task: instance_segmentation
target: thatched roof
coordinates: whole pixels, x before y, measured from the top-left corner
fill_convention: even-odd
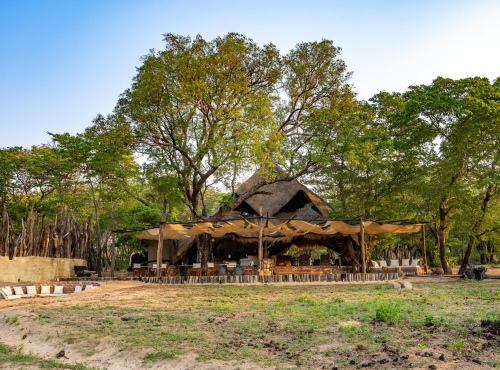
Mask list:
[[[317,195],[305,186],[300,183],[295,179],[289,180],[283,170],[276,166],[275,172],[277,181],[273,182],[266,178],[266,175],[263,170],[258,170],[236,190],[234,195],[236,199],[235,206],[225,212],[219,211],[213,218],[226,219],[233,219],[243,214],[254,215],[266,215],[270,217],[298,217],[302,219],[328,218],[328,208],[324,201]],[[255,191],[258,184],[265,184],[257,189],[255,193],[247,199],[240,203],[238,199],[245,196],[251,191]],[[272,182],[268,184],[264,183]]]

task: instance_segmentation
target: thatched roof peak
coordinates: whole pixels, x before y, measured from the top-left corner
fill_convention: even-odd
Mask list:
[[[292,217],[294,215],[302,217],[307,216],[309,218],[328,217],[328,209],[319,196],[290,176],[279,166],[275,164],[274,168],[260,168],[241,185],[235,192],[235,199],[246,197],[249,193],[253,193],[249,198],[242,202],[236,202],[232,209],[224,215],[224,218],[236,217],[244,214],[277,216],[284,215]]]

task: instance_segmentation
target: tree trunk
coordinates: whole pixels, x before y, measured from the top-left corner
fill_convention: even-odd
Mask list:
[[[475,242],[480,235],[478,235],[484,220],[486,216],[486,213],[488,208],[488,204],[492,196],[493,186],[492,184],[489,184],[486,189],[486,190],[481,209],[482,213],[480,218],[477,220],[472,229],[469,236],[469,243],[460,268],[459,273],[464,273],[468,265],[469,261]],[[481,263],[486,263],[484,257],[483,249],[485,246],[485,242],[481,240],[480,241]]]
[[[439,207],[439,226],[437,232],[438,245],[439,249],[440,259],[441,265],[445,274],[451,274],[452,271],[446,259],[446,234],[445,232],[447,227],[446,220],[447,215],[449,211],[449,208],[447,211],[446,207],[448,200],[445,196],[442,200]]]
[[[424,271],[427,272],[428,272],[427,252],[426,249],[426,242],[425,225],[422,225],[421,232],[421,245],[423,261]]]
[[[476,238],[474,235],[470,235],[469,238],[468,245],[458,273],[463,274],[467,268],[468,266],[469,260],[474,246],[476,242]]]
[[[209,260],[211,245],[211,235],[206,233],[202,233],[204,234],[199,235],[197,240],[200,244],[201,248],[199,246],[199,258],[200,256],[199,262],[201,262],[202,272],[205,275],[207,271],[207,267]]]
[[[9,244],[9,218],[7,210],[7,205],[4,201],[3,205],[2,216],[2,223],[0,229],[0,256],[8,256]]]
[[[95,199],[94,201],[95,225],[96,239],[96,247],[95,262],[95,268],[98,272],[99,273],[102,269],[102,256],[101,231],[99,223],[99,217],[98,204],[97,206]]]
[[[355,273],[358,268],[359,265],[360,267],[360,263],[357,260],[356,254],[354,250],[353,245],[351,238],[348,238],[347,242],[347,246],[348,252],[351,258],[352,262],[352,272]]]
[[[201,263],[202,273],[205,276],[207,269],[207,265],[209,260],[211,244],[211,235],[203,233],[196,237],[197,245],[197,262]],[[198,190],[191,193],[191,198],[192,214],[193,220],[198,221],[200,220],[198,214],[197,216],[197,211],[199,203],[198,200],[202,191]],[[206,208],[203,208],[202,217],[207,217]]]
[[[259,222],[259,231],[258,250],[258,255],[259,275],[263,269],[262,261],[263,259],[263,236],[262,219],[260,219]],[[260,214],[262,214],[262,208],[260,208]]]
[[[111,262],[110,271],[111,277],[114,277],[115,267],[115,253],[116,235],[115,231],[116,227],[115,222],[116,200],[115,199],[112,203],[111,218],[112,236],[111,234],[112,239],[111,244]]]
[[[364,222],[361,218],[360,223],[360,231],[359,235],[360,239],[360,249],[361,267],[361,271],[362,273],[366,273],[366,256],[365,243],[364,226]]]
[[[483,264],[487,264],[489,263],[488,248],[487,242],[483,240],[480,240],[478,245],[478,249],[480,254],[480,263]]]

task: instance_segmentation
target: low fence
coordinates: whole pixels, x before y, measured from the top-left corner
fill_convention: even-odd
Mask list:
[[[59,278],[72,277],[74,274],[73,266],[77,265],[86,265],[88,261],[81,259],[60,258],[40,257],[15,257],[11,260],[7,257],[0,257],[0,281],[5,282],[38,282],[53,281]]]
[[[160,278],[154,277],[142,278],[139,280],[152,283],[175,284],[204,284],[247,283],[276,283],[299,282],[357,282],[394,280],[400,278],[404,274],[402,273],[348,273],[324,274],[299,274],[277,275],[262,276],[256,275],[215,276],[169,276]]]

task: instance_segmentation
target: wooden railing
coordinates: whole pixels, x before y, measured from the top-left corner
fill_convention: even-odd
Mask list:
[[[390,272],[392,273],[345,273],[323,274],[298,274],[276,275],[265,276],[253,275],[217,276],[170,276],[164,277],[159,280],[155,277],[145,278],[141,280],[153,283],[174,284],[214,284],[237,283],[265,283],[308,282],[355,282],[378,281],[386,281],[400,278],[403,274]]]

